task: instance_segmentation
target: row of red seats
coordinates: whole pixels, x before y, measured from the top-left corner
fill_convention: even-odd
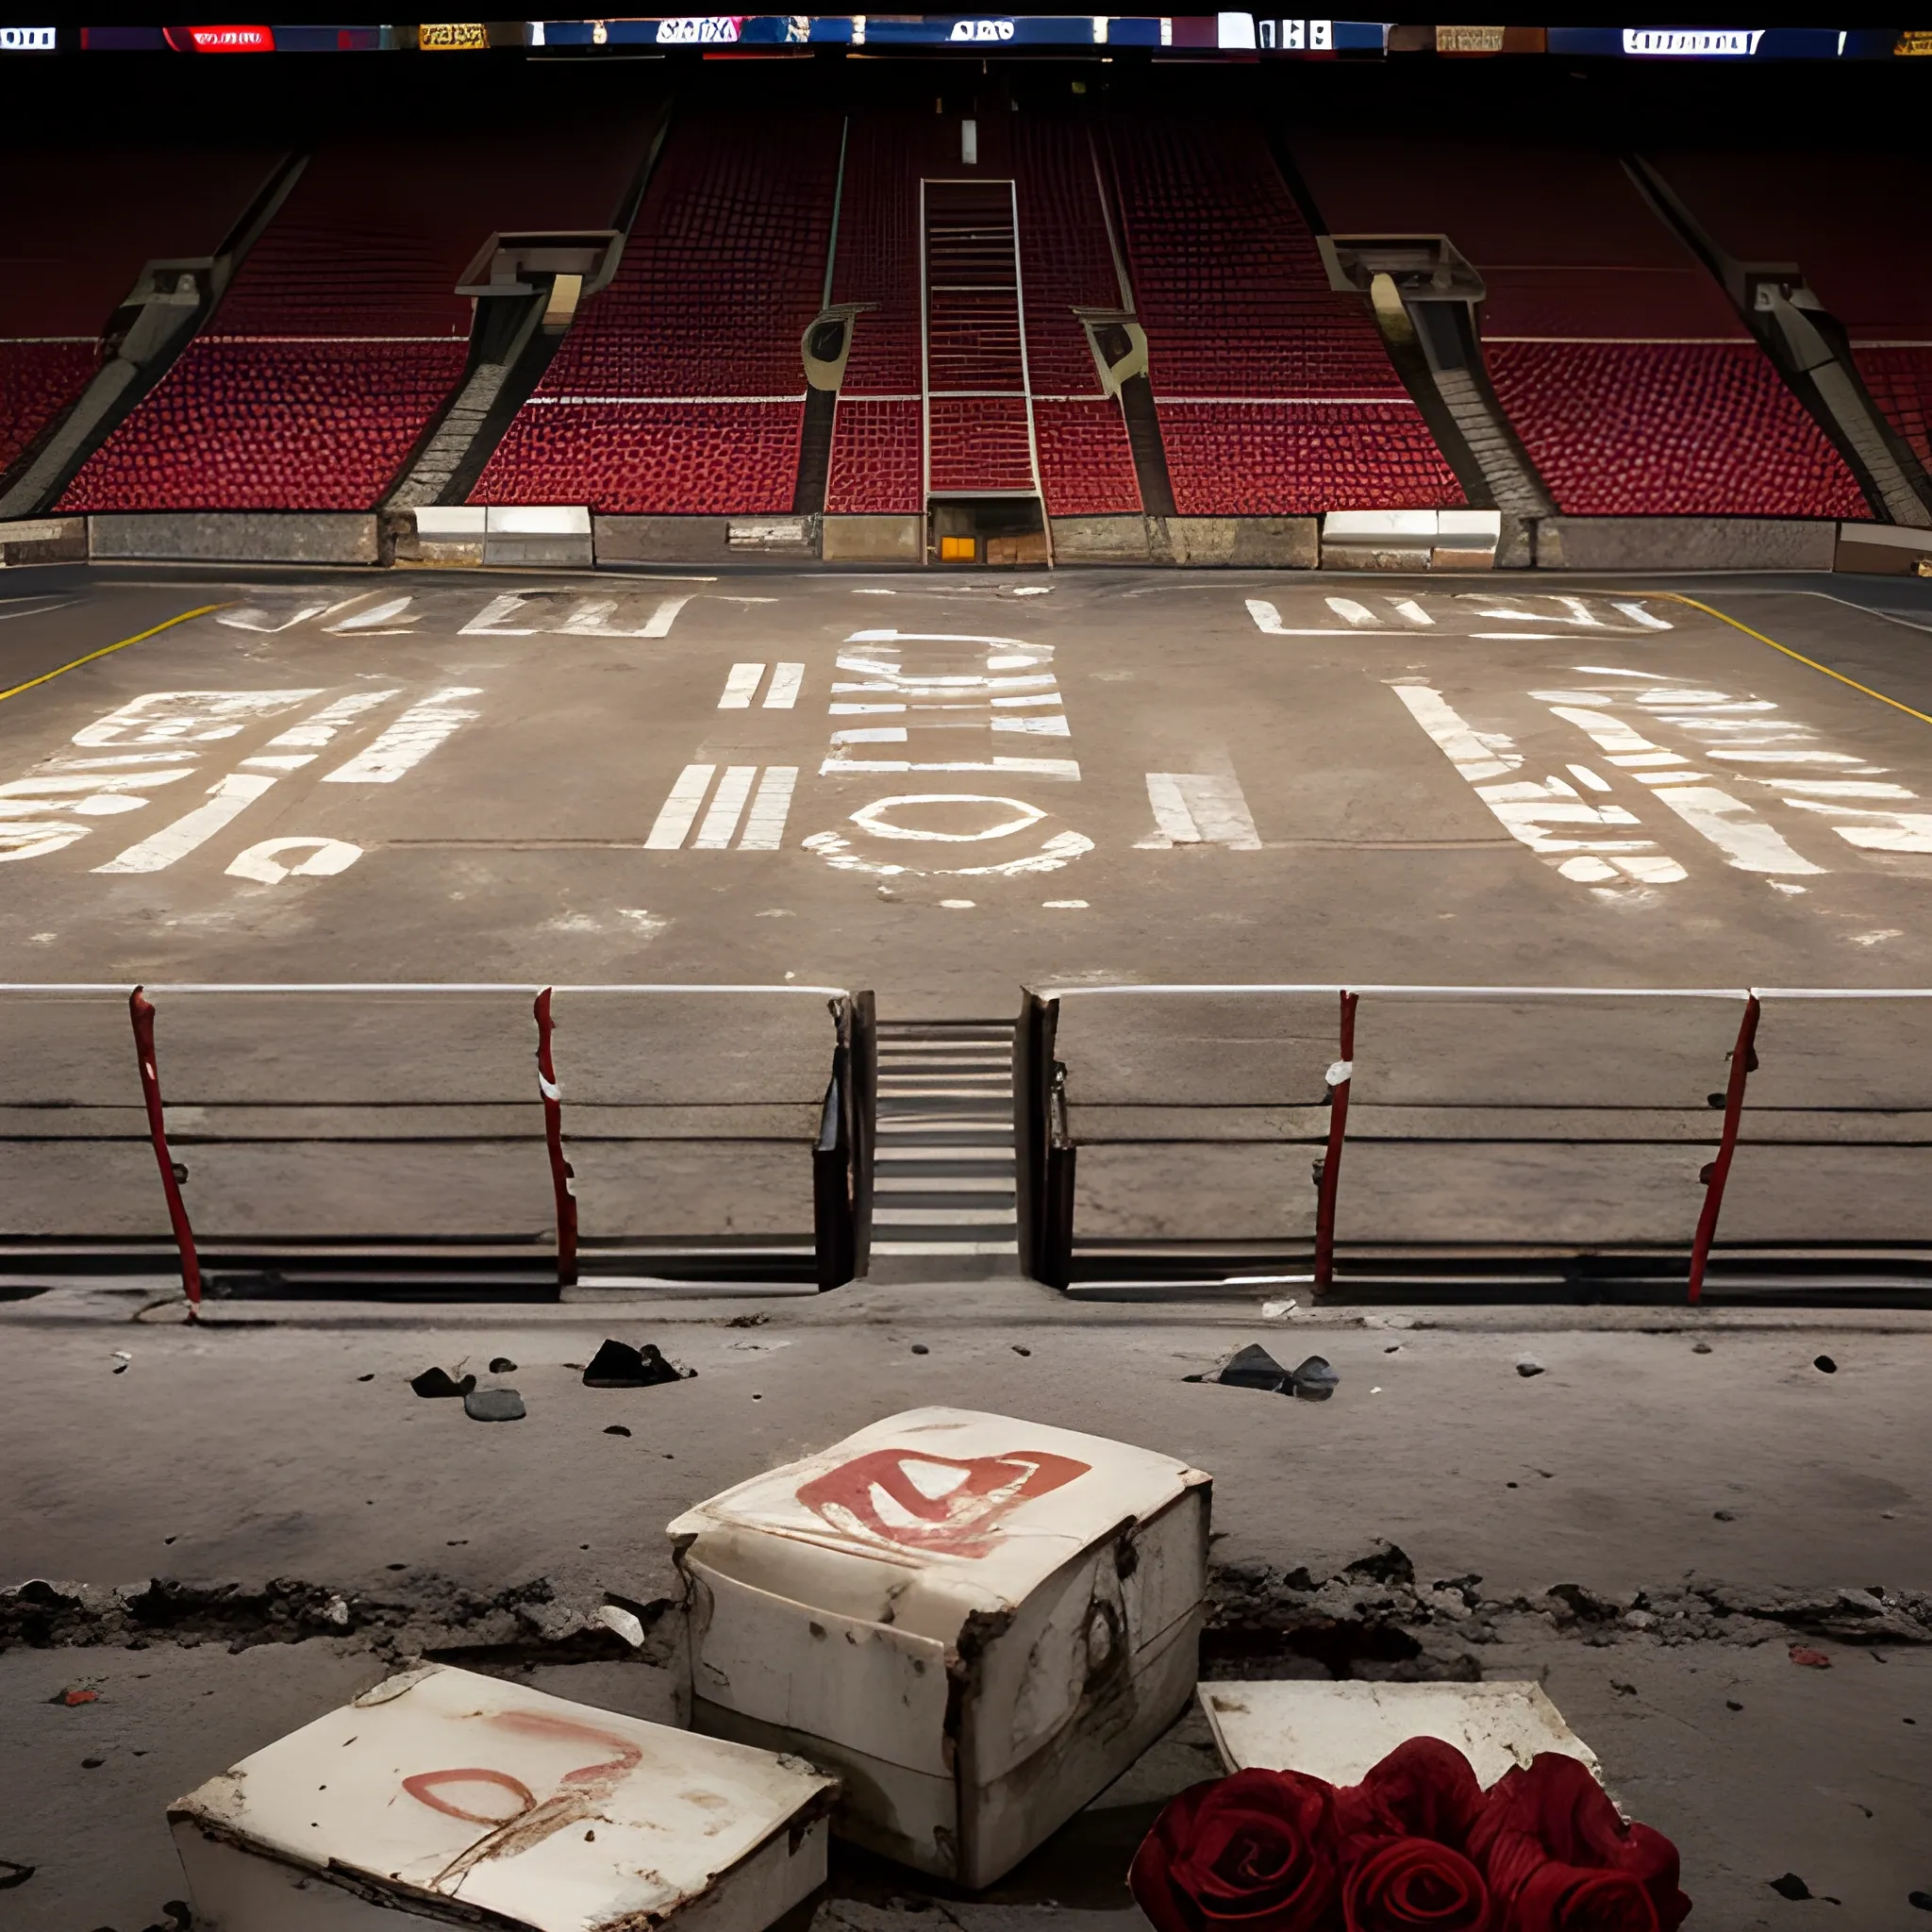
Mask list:
[[[275,157],[265,150],[178,147],[138,149],[108,144],[27,144],[0,147],[0,177],[18,185],[0,228],[0,474],[76,401],[101,364],[108,321],[133,291],[146,261],[210,256],[273,167]]]
[[[1650,158],[1716,244],[1743,261],[1794,261],[1805,282],[1848,334],[1856,366],[1873,400],[1923,462],[1932,462],[1927,438],[1927,403],[1932,400],[1932,284],[1911,238],[1899,229],[1898,208],[1917,205],[1932,187],[1932,166],[1921,153],[1786,147],[1745,152],[1660,152]]]
[[[519,413],[471,495],[477,504],[585,502],[605,512],[692,514],[789,510],[792,502],[805,386],[798,341],[820,305],[838,162],[840,122],[832,113],[748,114],[708,114],[675,127],[631,230],[617,277],[586,305],[535,394]]]
[[[461,376],[467,352],[464,341],[383,343],[206,338],[191,342],[161,384],[79,472],[61,502],[73,513],[135,509],[365,510],[378,502],[433,413]]]
[[[78,341],[0,341],[0,472],[4,472],[51,423],[79,395],[101,363],[100,341],[91,338]]]
[[[1863,499],[1843,462],[1744,327],[1717,281],[1648,206],[1616,156],[1507,139],[1382,129],[1298,132],[1293,156],[1334,234],[1444,234],[1483,276],[1488,291],[1480,319],[1488,367],[1500,402],[1563,512],[1579,515],[1837,517],[1864,515]]]
[[[532,143],[506,139],[396,139],[322,152],[309,160],[288,199],[242,263],[209,326],[75,476],[60,506],[67,510],[155,509],[366,510],[375,506],[463,375],[473,304],[454,291],[465,267],[493,229],[604,226],[620,198],[641,138],[635,128],[586,125]]]
[[[1402,382],[1359,296],[1332,291],[1312,235],[1257,127],[1224,120],[1175,120],[1114,127],[1108,147],[1119,181],[1138,311],[1149,338],[1150,369],[1177,508],[1183,515],[1290,514],[1341,508],[1426,508],[1462,503],[1462,492]]]

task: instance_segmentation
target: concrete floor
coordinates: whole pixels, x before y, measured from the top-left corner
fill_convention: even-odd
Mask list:
[[[176,1625],[79,1647],[15,1647],[0,1656],[0,1855],[41,1868],[8,1902],[8,1924],[44,1932],[105,1925],[140,1932],[181,1889],[160,1815],[167,1800],[423,1650],[458,1655],[590,1703],[668,1716],[673,1674],[645,1662],[586,1657],[585,1621],[607,1592],[649,1605],[673,1588],[663,1524],[686,1504],[887,1413],[937,1399],[1032,1417],[1144,1443],[1212,1472],[1220,1576],[1330,1575],[1389,1541],[1408,1554],[1418,1584],[1476,1575],[1480,1608],[1448,1621],[1358,1591],[1344,1632],[1407,1633],[1434,1668],[1543,1682],[1632,1811],[1675,1838],[1703,1925],[1782,1926],[1794,1909],[1766,1883],[1789,1870],[1843,1904],[1831,1923],[1873,1931],[1907,1923],[1906,1894],[1932,1881],[1932,1507],[1923,1369],[1932,1317],[1607,1316],[1525,1333],[1520,1315],[1298,1317],[1073,1307],[1023,1283],[865,1289],[764,1307],[758,1326],[729,1326],[744,1303],[515,1315],[358,1309],[227,1311],[204,1329],[130,1323],[122,1309],[8,1310],[0,1538],[12,1576],[132,1584],[171,1576],[201,1608]],[[1187,1727],[986,1901],[944,1907],[971,1932],[1016,1924],[1081,1932],[1084,1909],[1133,1927],[1120,1875],[1156,1799],[1212,1771],[1198,1724]],[[1341,1371],[1340,1392],[1323,1407],[1183,1379],[1252,1339],[1291,1361],[1320,1351]],[[431,1362],[479,1370],[503,1355],[530,1411],[523,1424],[489,1428],[409,1391],[406,1378]],[[593,1392],[575,1372],[605,1333],[658,1342],[699,1373],[675,1388]],[[343,1595],[357,1631],[257,1648],[270,1579]],[[1815,1618],[1841,1588],[1883,1591],[1923,1640],[1862,1643],[1817,1634]],[[930,1883],[849,1861],[833,1888],[837,1913],[932,1894]],[[1791,1625],[1736,1615],[1716,1633],[1671,1620],[1690,1583],[1727,1603],[1798,1605]],[[1614,1606],[1602,1626],[1552,1622],[1551,1585],[1576,1584]],[[1251,1673],[1322,1674],[1288,1648]],[[1828,1672],[1791,1663],[1794,1641],[1830,1656]],[[102,1695],[77,1709],[46,1701],[82,1683]],[[1616,1620],[1642,1595],[1655,1628]]]
[[[1913,985],[1932,977],[1923,904],[1932,854],[1859,849],[1765,774],[1932,791],[1927,726],[1669,596],[1473,578],[1388,583],[1247,574],[1122,572],[1075,576],[387,577],[344,608],[354,579],[198,584],[147,575],[24,586],[0,625],[0,677],[14,682],[202,605],[224,606],[0,705],[0,758],[8,781],[82,774],[72,759],[191,748],[175,777],[108,799],[114,815],[34,814],[85,835],[8,870],[0,954],[13,978],[799,980],[875,988],[885,1012],[1008,1014],[1021,984],[1192,979],[1668,985]],[[1428,688],[1474,731],[1514,740],[1522,775],[1636,817],[1586,835],[1641,845],[1686,873],[1670,885],[1575,880],[1516,840],[1396,695]],[[1925,631],[1833,600],[1850,579],[1803,580],[1792,588],[1687,592],[1915,708],[1932,710]],[[1746,871],[1535,692],[1585,695],[1724,779],[1781,870]],[[744,849],[756,798],[728,832],[710,823],[729,768],[797,774],[777,850]],[[1674,689],[1776,710],[1709,715],[1753,731],[1769,719],[1790,763],[1726,762],[1723,738],[1666,708]],[[205,805],[210,785],[251,779],[225,823],[142,873],[97,871]],[[275,840],[339,841],[334,875],[237,876],[241,856]],[[934,677],[1026,678],[1002,693],[1043,704],[883,712],[828,708],[947,703]],[[1203,841],[1161,845],[1148,774],[1193,781]],[[663,807],[691,766],[717,773],[678,850],[649,847]],[[422,704],[416,760],[342,774],[346,762]],[[152,692],[250,693],[218,718],[219,700],[100,724]],[[270,749],[276,734],[347,698],[360,703],[316,743]],[[761,666],[742,708],[721,709],[734,664]],[[896,693],[878,674],[839,668],[838,658],[900,664]],[[909,741],[833,742],[833,733],[909,727]],[[270,874],[310,858],[303,845],[265,855]],[[800,666],[789,708],[770,702],[785,664]],[[1917,585],[1868,579],[1903,607]],[[1896,792],[1857,808],[1912,812]]]
[[[1010,1014],[1021,984],[1333,979],[1578,985],[1928,985],[1927,855],[1856,846],[1834,828],[1890,822],[1805,810],[1684,719],[1699,702],[1776,706],[1759,745],[1805,755],[1783,769],[1932,792],[1928,726],[1666,594],[1674,589],[1916,710],[1932,711],[1932,667],[1917,585],[1818,579],[1638,587],[1121,572],[1082,576],[384,577],[377,587],[283,572],[244,583],[24,571],[0,587],[0,690],[207,603],[223,607],[0,704],[0,780],[175,770],[129,810],[21,814],[82,835],[0,871],[0,974],[18,980],[722,980],[870,986],[897,1016]],[[160,1817],[166,1800],[425,1649],[454,1649],[586,1701],[663,1715],[669,1673],[587,1643],[582,1618],[606,1591],[648,1604],[670,1588],[662,1524],[686,1503],[904,1406],[954,1400],[1139,1441],[1213,1471],[1220,1576],[1329,1575],[1388,1539],[1412,1558],[1418,1584],[1480,1574],[1476,1606],[1445,1624],[1408,1596],[1357,1603],[1347,1623],[1485,1677],[1541,1676],[1631,1808],[1678,1840],[1702,1926],[1781,1926],[1822,1909],[1849,1932],[1913,1924],[1908,1890],[1932,1890],[1932,1650],[1914,1639],[1932,1582],[1924,1317],[1520,1311],[1342,1316],[1072,1304],[1026,1284],[854,1287],[816,1300],[490,1310],[230,1305],[201,1328],[135,1319],[147,1297],[73,1291],[0,1306],[11,1374],[0,1419],[0,1587],[37,1575],[96,1588],[175,1577],[193,1614],[141,1639],[75,1611],[82,1648],[15,1642],[0,1658],[0,1856],[39,1869],[0,1902],[9,1927],[142,1932],[181,1889]],[[971,1932],[1131,1932],[1120,1873],[1157,1800],[1209,1770],[1199,1725],[1185,1726],[988,1900],[940,1902],[926,1883],[842,1859],[820,1932],[913,1932],[936,1911]],[[1427,690],[1531,781],[1559,775],[1684,877],[1579,879],[1511,834],[1397,689]],[[1728,777],[1766,871],[1670,809],[1558,707],[1600,709]],[[1249,1339],[1335,1361],[1342,1389],[1324,1407],[1183,1381]],[[408,1374],[511,1357],[529,1419],[490,1430],[408,1392]],[[700,1371],[679,1388],[598,1394],[575,1374],[604,1333],[658,1341]],[[271,1578],[355,1599],[355,1631],[254,1646]],[[948,704],[938,677],[1015,676],[1063,703],[932,713],[830,712],[831,704]],[[1896,1615],[1881,1643],[1819,1632],[1840,1591],[1882,1588]],[[775,849],[744,849],[758,797],[774,768],[797,775]],[[680,841],[650,842],[687,767],[715,768]],[[1563,1620],[1542,1592],[1567,1582],[1612,1604],[1601,1626]],[[1690,1584],[1759,1612],[1674,1623]],[[233,818],[163,836],[229,779]],[[1767,1882],[1790,1870],[1838,1907],[1788,1904]],[[256,706],[182,697],[102,724],[149,693],[254,694]],[[1065,717],[1067,733],[991,731],[991,717]],[[273,876],[320,847],[331,840],[336,873]],[[714,790],[731,767],[756,769],[735,815]],[[1829,1671],[1789,1661],[1795,1635],[1832,1657]],[[102,1696],[75,1709],[46,1700],[85,1680]],[[269,740],[356,697],[294,745]],[[156,870],[95,870],[141,848]],[[138,754],[141,767],[48,763]]]

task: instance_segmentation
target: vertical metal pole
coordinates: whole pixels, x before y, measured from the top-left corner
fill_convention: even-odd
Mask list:
[[[203,1295],[197,1249],[166,1133],[162,1099],[157,1071],[155,1039],[155,1008],[139,985],[130,993],[129,1009],[136,1044],[142,1089],[150,1133],[178,1256],[191,1321],[197,1316]]]
[[[1330,1123],[1318,1187],[1314,1269],[1314,1291],[1319,1295],[1332,1287],[1336,1215],[1341,1158],[1344,1142],[1353,1067],[1355,1023],[1358,994],[1343,990],[1340,991],[1340,1058],[1326,1072],[1330,1091]]]
[[[575,1286],[577,1281],[577,1208],[574,1188],[574,1170],[564,1155],[561,1125],[560,1087],[556,1074],[552,1044],[555,1028],[552,1013],[553,989],[546,987],[538,993],[533,1006],[538,1033],[537,1059],[546,1141],[556,1205],[557,1271],[558,1288]]]
[[[1719,1220],[1724,1190],[1737,1144],[1748,1074],[1758,1067],[1754,1045],[1761,1008],[1757,995],[1748,993],[1737,1039],[1732,1051],[1719,1154],[1699,1174],[1707,1191],[1695,1235],[1690,1269],[1688,1301],[1692,1305],[1700,1304],[1707,1261]]]
[[[866,990],[852,995],[846,1101],[848,1110],[854,1234],[854,1273],[860,1276],[868,1273],[872,1234],[876,1127],[877,1046],[874,993]]]
[[[828,1002],[836,1030],[832,1070],[822,1107],[820,1127],[812,1155],[814,1254],[816,1278],[821,1291],[839,1287],[855,1277],[858,1249],[849,1088],[851,1074],[851,1002],[848,996]]]

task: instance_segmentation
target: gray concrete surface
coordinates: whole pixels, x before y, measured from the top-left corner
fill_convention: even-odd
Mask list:
[[[11,781],[83,754],[73,739],[132,699],[174,690],[306,693],[197,748],[191,774],[132,811],[87,820],[76,842],[8,869],[0,953],[17,977],[247,976],[740,979],[875,985],[888,1011],[1010,1012],[1019,980],[1322,979],[1628,984],[1924,984],[1929,959],[1918,905],[1932,855],[1853,847],[1829,815],[1788,807],[1758,766],[1718,765],[1734,795],[1815,874],[1746,873],[1531,692],[1674,685],[1754,704],[1805,754],[1884,768],[1876,781],[1922,796],[1932,776],[1927,727],[1684,605],[1639,597],[1649,623],[1619,615],[1607,591],[1567,617],[1560,592],[1463,578],[1415,585],[1224,573],[996,577],[758,574],[719,578],[389,576],[375,590],[327,577],[236,586],[127,579],[45,593],[68,608],[0,625],[0,649],[28,675],[204,601],[230,605],[0,707],[0,754]],[[829,687],[880,681],[836,666],[856,631],[1015,639],[1056,654],[1021,695],[1059,696],[1066,738],[991,731],[984,697],[960,717],[923,714],[908,763],[981,765],[1004,756],[1078,766],[1078,779],[1029,771],[859,771],[908,747],[832,741],[832,732],[903,724],[903,713],[828,713],[828,705],[896,701]],[[1427,683],[1475,730],[1516,739],[1530,781],[1585,764],[1687,878],[1653,889],[1574,882],[1514,838],[1395,696],[1397,680]],[[1928,710],[1922,632],[1810,594],[1761,591],[1731,599],[1752,625]],[[276,734],[325,704],[358,694],[373,700],[308,767],[287,770],[208,840],[154,873],[105,874],[93,870],[183,815]],[[779,850],[700,849],[708,802],[676,851],[649,848],[655,822],[682,772],[697,764],[797,772]],[[1149,774],[1210,779],[1246,808],[1252,838],[1156,847]],[[331,774],[418,703],[460,687],[446,737],[388,782],[332,782]],[[344,872],[265,883],[226,871],[243,851],[275,838],[328,839],[359,848]],[[897,816],[951,841],[875,837],[851,814],[907,793],[984,794],[1024,807],[926,805]],[[961,675],[998,645],[906,644],[906,674]],[[1055,870],[990,874],[1062,835],[1092,843]],[[734,663],[768,667],[746,709],[718,708]],[[804,666],[791,708],[766,705],[777,663]],[[1654,723],[1658,743],[1703,756],[1708,742]],[[1265,636],[1245,605],[1267,602],[1293,636]],[[492,597],[540,593],[478,629]],[[660,637],[587,634],[644,630],[678,598]],[[977,840],[1004,812],[1024,829]],[[1330,597],[1374,617],[1352,625]]]
[[[201,1329],[8,1312],[12,1396],[0,1419],[8,1577],[132,1586],[173,1577],[175,1610],[131,1625],[83,1615],[0,1656],[0,1854],[41,1868],[6,1904],[9,1926],[141,1930],[179,1890],[159,1815],[168,1798],[420,1651],[446,1654],[645,1716],[670,1713],[672,1675],[584,1624],[606,1592],[650,1606],[673,1589],[663,1524],[688,1502],[898,1408],[941,1399],[1142,1441],[1214,1473],[1218,1620],[1208,1669],[1253,1674],[1439,1674],[1539,1678],[1600,1756],[1625,1805],[1678,1840],[1701,1925],[1782,1926],[1793,1910],[1766,1882],[1792,1869],[1860,1932],[1907,1924],[1906,1891],[1932,1881],[1932,1506],[1922,1385],[1927,1318],[1681,1317],[1529,1335],[1495,1317],[1289,1317],[1067,1307],[1043,1290],[985,1283],[844,1293],[747,1312],[743,1304],[503,1318],[339,1311],[347,1327],[255,1316]],[[1155,1800],[1210,1768],[1186,1730],[992,1896],[942,1907],[972,1932],[1022,1924],[1082,1932],[1086,1909],[1133,1926],[1120,1874]],[[1251,1339],[1291,1360],[1320,1351],[1341,1371],[1339,1395],[1321,1406],[1183,1380]],[[488,1428],[407,1387],[429,1362],[480,1370],[501,1354],[530,1411],[523,1424]],[[576,1373],[605,1333],[656,1341],[699,1373],[675,1388],[592,1392]],[[852,1864],[834,1886],[836,1910],[931,1894],[925,1882]],[[347,1634],[273,1611],[272,1579],[289,1605],[341,1593],[354,1621]],[[1407,1553],[1415,1587],[1361,1582],[1345,1568],[1391,1541]],[[1849,1641],[1880,1627],[1837,1593],[1882,1589],[1885,1641]],[[1601,1601],[1600,1621],[1570,1616],[1546,1591],[1566,1583]],[[1338,1579],[1319,1599],[1296,1592],[1295,1568]],[[101,1690],[76,1709],[47,1703],[70,1684]],[[1794,1641],[1830,1657],[1828,1671],[1792,1664]]]
[[[207,602],[225,607],[0,703],[0,758],[19,825],[80,835],[0,869],[0,973],[9,979],[745,980],[874,986],[889,1016],[1009,1014],[1018,984],[1177,979],[1901,986],[1928,984],[1927,854],[1853,845],[1834,826],[1910,823],[1915,798],[1870,797],[1893,821],[1804,810],[1685,724],[1686,705],[1633,703],[1617,690],[1710,691],[1807,770],[1929,795],[1929,726],[1647,587],[1119,571],[1075,577],[784,574],[713,576],[244,574],[22,572],[0,588],[0,691]],[[201,1327],[134,1317],[159,1291],[53,1293],[0,1305],[10,1374],[0,1414],[0,1587],[50,1578],[50,1591],[0,1598],[0,1857],[38,1867],[0,1913],[31,1932],[142,1932],[181,1891],[159,1817],[166,1799],[425,1648],[648,1715],[669,1710],[665,1612],[641,1660],[584,1624],[605,1591],[648,1607],[669,1593],[662,1524],[689,1501],[903,1406],[944,1399],[1070,1424],[1187,1456],[1216,1474],[1216,1626],[1209,1669],[1541,1676],[1632,1808],[1679,1840],[1699,1925],[1901,1928],[1932,1878],[1925,1317],[1553,1310],[1301,1316],[1068,1303],[1023,1283],[850,1289],[815,1300],[505,1310],[229,1304]],[[908,1876],[842,1860],[819,1932],[1132,1932],[1120,1874],[1158,1799],[1207,1770],[1199,1730],[1185,1727],[987,1901],[941,1901]],[[1916,710],[1932,711],[1931,608],[1911,581],[1760,580],[1666,583]],[[1526,784],[1564,778],[1683,877],[1578,879],[1511,834],[1393,682],[1432,690]],[[1541,693],[1588,689],[1593,705],[1696,763],[1807,871],[1746,871]],[[1334,1360],[1342,1390],[1324,1407],[1183,1381],[1248,1339]],[[407,1391],[409,1373],[510,1357],[529,1419],[489,1429]],[[675,1389],[592,1393],[575,1371],[605,1333],[658,1341],[700,1371]],[[77,814],[46,777],[171,770],[182,774]],[[774,844],[744,848],[757,796],[774,767],[797,775]],[[713,774],[680,841],[651,838],[687,766]],[[1052,677],[997,692],[1062,702],[1000,708],[922,679]],[[235,815],[158,839],[242,775]],[[831,713],[832,703],[968,703],[965,713]],[[1839,1906],[1788,1904],[1767,1882],[1789,1869]],[[989,729],[1026,714],[1065,717],[1067,736]],[[729,767],[752,768],[739,813],[715,809]],[[290,871],[328,840],[341,870]],[[46,1701],[85,1681],[102,1696],[75,1708]],[[1175,800],[1208,837],[1174,841]],[[831,736],[906,724],[906,742]],[[995,756],[1078,764],[987,771]],[[945,772],[853,770],[892,757]],[[155,870],[95,870],[143,848]],[[880,819],[952,839],[881,837]]]

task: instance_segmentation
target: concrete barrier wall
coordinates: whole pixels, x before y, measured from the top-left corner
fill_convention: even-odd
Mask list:
[[[1916,576],[1924,566],[1932,566],[1932,530],[1864,524],[1840,525],[1834,568],[1840,572]]]
[[[918,563],[924,560],[924,520],[917,515],[904,516],[827,516],[823,520],[822,555],[825,561]]]
[[[1149,520],[1154,561],[1180,565],[1314,569],[1319,559],[1319,521],[1314,517],[1214,518],[1177,517]]]
[[[1053,518],[1049,520],[1055,563],[1148,563],[1152,556],[1148,519],[1139,515]]]
[[[97,560],[262,562],[375,565],[383,560],[375,513],[190,512],[107,513],[88,518],[90,554]]]
[[[1560,517],[1538,523],[1535,564],[1540,569],[1679,571],[1727,570],[1832,570],[1838,537],[1836,523],[1762,519],[1587,519]]]
[[[795,563],[814,561],[819,554],[819,518],[811,515],[774,514],[758,516],[644,516],[598,515],[593,519],[598,564],[701,563],[774,561]]]
[[[66,517],[0,523],[0,567],[85,561],[88,555],[87,524],[83,517]]]

